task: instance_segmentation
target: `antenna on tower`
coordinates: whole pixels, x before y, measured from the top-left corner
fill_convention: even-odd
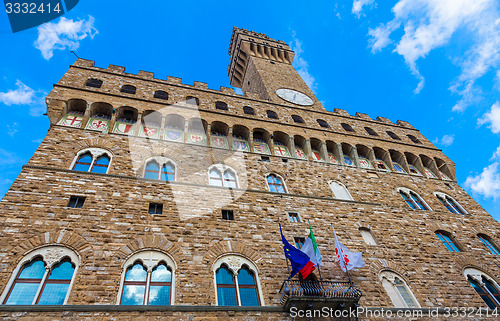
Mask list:
[[[79,56],[73,51],[69,51],[72,53],[77,57],[78,60],[79,58]]]

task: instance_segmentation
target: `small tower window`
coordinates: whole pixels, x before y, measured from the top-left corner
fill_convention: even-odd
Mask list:
[[[413,142],[417,144],[422,144],[420,140],[418,140],[415,136],[411,135],[407,135],[408,138]]]
[[[224,102],[219,101],[215,102],[215,105],[216,109],[221,110],[226,110],[227,112],[228,108],[228,105]]]
[[[271,192],[280,193],[284,193],[286,192],[284,183],[283,182],[281,178],[274,174],[270,174],[272,175],[268,175],[266,180],[267,180],[268,185]]]
[[[365,130],[369,135],[374,136],[378,136],[378,135],[372,128],[368,127],[364,127]]]
[[[155,203],[149,203],[149,208],[148,213],[154,215],[161,215],[163,211],[163,204]]]
[[[156,98],[164,100],[168,100],[168,93],[162,90],[156,90],[154,94],[154,98]]]
[[[288,213],[288,218],[290,222],[295,223],[301,222],[301,220],[299,214],[300,213],[294,212],[288,212],[287,215]]]
[[[135,87],[131,85],[123,85],[121,88],[121,92],[131,94],[135,94],[136,92],[136,87]]]
[[[81,196],[70,196],[69,202],[68,203],[68,207],[73,208],[82,208],[85,201],[85,197]]]
[[[254,109],[253,108],[248,106],[244,106],[243,108],[244,114],[251,115],[255,115]]]
[[[396,140],[401,140],[401,138],[391,131],[387,131],[387,134],[392,138]]]
[[[103,81],[98,79],[92,78],[91,78],[86,81],[86,86],[91,87],[97,88],[101,88]]]
[[[305,242],[305,238],[303,237],[294,237],[295,244],[297,249],[301,249]]]
[[[234,220],[234,212],[235,211],[231,210],[221,209],[222,219],[227,220]]]
[[[304,123],[304,120],[298,115],[292,115],[292,118],[295,123]]]
[[[267,113],[268,118],[273,119],[278,119],[278,116],[274,111],[268,110]]]
[[[186,104],[190,105],[199,106],[199,99],[196,97],[191,96],[187,96],[186,99]]]
[[[341,123],[341,125],[345,131],[352,132],[354,132],[354,130],[350,125],[345,123]]]
[[[321,119],[318,119],[317,121],[320,126],[320,127],[325,128],[330,128],[329,124],[325,121]]]

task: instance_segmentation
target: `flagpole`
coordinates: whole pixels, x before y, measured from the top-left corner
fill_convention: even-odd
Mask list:
[[[349,281],[349,282],[352,286],[352,281],[348,268],[347,270],[347,266],[344,259],[343,255],[341,254],[340,256],[342,260],[342,262],[346,271]],[[334,231],[334,235],[336,239],[336,233],[334,228],[333,223],[331,223],[332,229]]]
[[[323,279],[321,274],[320,265],[317,266],[317,267],[320,279],[321,282]],[[308,224],[311,230],[311,226],[309,221],[308,219]],[[319,248],[318,246],[318,250],[319,252]]]

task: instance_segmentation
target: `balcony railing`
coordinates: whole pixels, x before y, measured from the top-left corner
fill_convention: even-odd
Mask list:
[[[349,302],[356,303],[361,298],[362,293],[353,283],[345,282],[337,282],[325,280],[317,281],[285,280],[281,288],[280,292],[282,292],[281,303],[284,305],[290,305],[290,301],[298,300],[307,301],[338,302]]]

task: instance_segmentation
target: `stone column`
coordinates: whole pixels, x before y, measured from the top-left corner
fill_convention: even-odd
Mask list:
[[[324,162],[329,163],[328,153],[327,150],[326,144],[323,140],[322,142],[321,140],[320,149],[319,151],[321,156],[324,160]]]
[[[345,165],[344,157],[342,147],[340,143],[333,143],[335,144],[335,148],[334,146],[337,155],[334,155],[338,157],[339,164],[341,165]]]
[[[292,136],[288,136],[288,143],[287,143],[291,157],[295,158],[296,157],[295,150],[294,137]]]
[[[310,139],[306,139],[304,145],[304,152],[308,160],[312,160],[313,159],[312,156],[311,146]]]
[[[360,168],[359,160],[357,152],[357,150],[356,146],[351,146],[351,152],[350,150],[351,155],[350,156],[352,159],[356,167]]]
[[[233,132],[233,128],[231,128],[233,127],[229,128],[227,138],[228,142],[229,150],[232,150],[233,148],[233,138],[232,134]]]

